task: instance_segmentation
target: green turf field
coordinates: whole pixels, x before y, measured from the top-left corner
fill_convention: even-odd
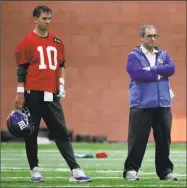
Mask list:
[[[43,188],[54,187],[150,187],[186,187],[186,144],[171,144],[171,158],[175,166],[175,172],[179,179],[179,181],[160,181],[155,173],[154,162],[154,144],[148,144],[142,166],[139,172],[140,180],[135,182],[126,181],[126,180],[122,178],[123,165],[127,154],[127,143],[113,144],[104,143],[106,144],[80,143],[73,143],[74,150],[76,154],[90,153],[94,155],[94,158],[90,159],[77,159],[79,163],[89,177],[90,175],[93,179],[93,182],[89,183],[69,183],[68,181],[70,174],[68,167],[64,160],[61,156],[54,144],[44,145],[39,145],[39,153],[40,167],[46,182],[36,183],[30,183],[30,173],[27,162],[23,143],[19,143],[15,144],[11,143],[1,143],[1,188],[22,188],[39,187]],[[107,153],[109,157],[106,159],[99,159],[95,158],[95,154],[99,151],[103,151]]]

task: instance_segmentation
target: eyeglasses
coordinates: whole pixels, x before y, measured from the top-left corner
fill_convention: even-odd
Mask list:
[[[147,34],[149,35],[145,35],[145,38],[152,39],[154,36],[154,38],[158,38],[158,35],[156,34],[151,35],[153,34],[151,34]]]

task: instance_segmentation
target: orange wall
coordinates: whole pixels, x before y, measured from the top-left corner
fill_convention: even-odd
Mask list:
[[[1,58],[2,62],[1,69],[2,86],[1,111],[1,128],[6,129],[5,122],[7,115],[14,106],[14,100],[16,89],[16,69],[14,55],[14,51],[16,46],[24,36],[28,34],[33,29],[32,18],[32,11],[35,6],[43,4],[50,6],[53,10],[53,21],[50,30],[60,36],[66,47],[67,71],[65,84],[67,95],[63,103],[68,127],[76,133],[98,135],[107,135],[109,140],[118,141],[126,141],[128,129],[128,83],[129,79],[125,69],[127,56],[132,49],[139,44],[138,32],[141,25],[146,24],[154,24],[158,27],[160,35],[159,44],[162,48],[166,49],[172,57],[176,64],[176,73],[171,80],[171,85],[176,96],[173,102],[173,120],[172,141],[186,141],[186,3],[179,1],[152,2],[145,1],[129,2],[101,1],[103,2],[93,1],[82,2],[80,1],[70,2],[56,1],[58,2],[44,1],[40,3],[28,1],[26,2],[10,2],[2,1],[2,25]],[[154,140],[151,135],[149,140]]]

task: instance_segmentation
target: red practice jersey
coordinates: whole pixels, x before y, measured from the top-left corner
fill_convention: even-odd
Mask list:
[[[65,62],[64,55],[64,46],[60,39],[55,35],[49,32],[47,37],[41,37],[32,31],[30,34],[25,37],[21,43],[17,46],[15,55],[16,57],[16,62],[18,65],[30,63],[29,64],[27,71],[25,86],[25,90],[33,90],[53,92],[55,93],[55,89],[57,88],[60,67],[59,66],[64,60]]]

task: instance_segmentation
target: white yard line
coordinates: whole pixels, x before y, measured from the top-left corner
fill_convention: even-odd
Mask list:
[[[49,186],[45,185],[39,186],[36,187],[39,188],[61,188],[65,187],[63,188],[69,187],[73,188],[76,187],[74,188],[79,187],[97,187],[95,188],[102,187],[106,187],[104,188],[109,187],[134,187],[132,188],[136,187],[140,187],[139,186],[133,185],[127,185],[124,181],[124,184],[113,186],[115,185],[94,185],[96,186],[92,185],[83,185],[81,182],[81,185],[69,185],[61,186],[63,185]],[[168,185],[164,184],[154,185],[148,184],[150,185],[141,185],[141,187],[181,187],[180,183],[179,185]],[[27,185],[27,188],[33,188],[33,184],[32,186]],[[21,187],[25,188],[25,186],[23,186],[19,185],[19,188],[23,188]]]
[[[105,176],[101,177],[102,176],[96,177],[96,176],[91,178],[94,180],[95,179],[125,179],[122,177],[112,177],[114,176],[110,177],[106,176],[105,178]],[[30,177],[20,177],[22,176],[17,177],[3,176],[1,174],[1,180],[4,179],[30,179]],[[69,179],[69,177],[57,176],[52,176],[54,177],[48,176],[43,177],[46,179]],[[143,176],[142,178],[140,177],[142,179],[148,179],[146,178],[151,179],[149,178],[154,179],[158,179],[158,177]],[[186,175],[181,175],[179,176],[183,177]]]
[[[121,173],[121,175],[123,171],[121,170],[100,170],[94,171],[96,170],[91,170],[89,171],[93,171],[99,174],[112,174]],[[51,171],[62,172],[70,172],[69,168],[56,168],[58,169],[52,168],[41,168],[40,167],[41,171],[46,172],[50,171],[53,172]],[[8,172],[14,170],[28,170],[29,172],[29,169],[23,168],[18,168],[20,167],[16,168],[17,167],[10,168],[2,167],[1,170],[1,172]],[[139,176],[144,175],[141,177],[146,178],[150,178],[150,176],[145,177],[147,176],[145,175],[154,175],[156,179],[157,177],[157,176],[155,172],[151,172],[139,171],[139,175],[141,175]],[[105,176],[106,177],[98,176],[100,177],[96,177],[96,179],[102,179],[107,178],[105,179],[120,178],[122,177],[116,177],[118,176],[114,177],[115,176],[111,177]],[[186,177],[186,171],[183,175],[182,172],[178,173],[174,173],[179,177]],[[18,177],[12,177],[0,176],[3,178],[20,178]],[[58,177],[53,177],[56,178],[64,178],[60,176],[61,177],[56,176]],[[51,177],[45,177],[48,178],[53,178]],[[151,178],[153,178],[152,176]]]

